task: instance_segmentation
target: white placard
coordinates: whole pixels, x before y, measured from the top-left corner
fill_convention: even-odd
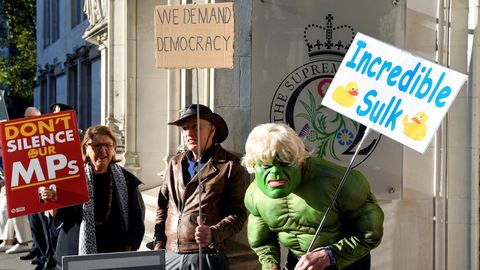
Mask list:
[[[466,80],[467,76],[416,56],[412,54],[357,32],[353,42],[342,62],[323,100],[322,104],[423,154],[453,101]]]

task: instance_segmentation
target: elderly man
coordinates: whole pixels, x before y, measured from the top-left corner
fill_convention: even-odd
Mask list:
[[[245,203],[250,213],[247,226],[249,243],[258,256],[263,270],[280,269],[280,244],[289,249],[286,270],[347,269],[370,269],[370,250],[379,245],[383,232],[383,213],[370,189],[367,179],[359,171],[352,171],[341,189],[319,236],[313,244],[313,250],[309,251],[309,247],[315,235],[317,228],[337,189],[344,173],[344,168],[319,158],[309,157],[302,140],[293,129],[283,124],[264,124],[253,129],[249,135],[246,144],[246,153],[243,163],[251,173],[255,172],[255,181],[250,184],[245,196]]]
[[[224,240],[240,231],[246,220],[247,214],[243,202],[245,191],[249,181],[249,176],[247,172],[241,165],[238,157],[219,146],[228,137],[228,128],[223,118],[203,105],[193,104],[175,121],[168,124],[180,127],[187,150],[173,157],[169,162],[164,181],[159,192],[155,231],[155,249],[166,249],[166,269],[198,269],[201,260],[203,269],[229,269],[225,252]],[[199,217],[200,204],[199,199],[198,177],[201,179],[201,217]],[[202,256],[199,261],[199,245],[202,249]],[[197,123],[197,107],[200,120]]]
[[[34,231],[37,230],[37,226],[41,231],[42,228],[40,223],[40,225],[35,223],[34,217],[32,217],[36,214],[29,214],[28,217],[29,224],[33,239],[33,243],[31,248],[28,254],[21,256],[20,257],[21,260],[33,260],[33,264],[37,264],[41,262],[42,258],[42,255],[39,248]],[[24,116],[27,117],[39,116],[41,113],[39,109],[33,106],[32,106],[25,108]]]
[[[37,116],[41,115],[41,113],[39,109],[35,107],[31,106],[32,107],[27,107],[24,113],[25,118],[26,117]]]

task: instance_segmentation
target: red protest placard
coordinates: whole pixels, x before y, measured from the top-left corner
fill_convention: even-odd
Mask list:
[[[11,120],[0,123],[0,132],[5,178],[5,185],[7,198],[8,218],[82,203],[88,201],[88,191],[83,166],[83,160],[80,145],[80,140],[75,112],[71,110],[58,113],[46,114],[40,116]],[[57,197],[55,201],[49,200],[43,201],[38,194],[45,187],[54,188],[57,192]]]

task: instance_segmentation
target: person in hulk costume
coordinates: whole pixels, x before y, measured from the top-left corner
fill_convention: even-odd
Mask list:
[[[293,129],[283,124],[262,124],[253,129],[249,135],[246,144],[246,153],[242,163],[250,173],[255,173],[255,178],[247,190],[244,201],[249,213],[247,231],[249,244],[259,258],[263,270],[280,269],[280,244],[288,249],[287,263],[283,269],[293,270],[310,269],[370,269],[370,251],[379,245],[383,234],[383,213],[370,189],[367,179],[359,171],[351,171],[326,219],[321,232],[312,247],[312,251],[307,253],[309,247],[323,216],[333,197],[346,169],[323,159],[310,157],[301,139]]]

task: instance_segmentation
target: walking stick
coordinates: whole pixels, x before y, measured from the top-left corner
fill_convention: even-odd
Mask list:
[[[198,191],[198,195],[199,215],[199,220],[202,224],[203,226],[202,211],[202,204],[201,193],[203,189],[202,187],[201,176],[201,148],[200,129],[199,98],[198,74],[198,70],[196,67],[196,86],[197,109],[197,113],[196,117],[197,123],[197,159],[198,157],[197,166],[198,170],[197,173],[198,187],[197,185]],[[200,242],[199,245],[199,270],[202,270],[202,247]]]
[[[307,251],[307,253],[311,251],[315,242],[319,235],[323,227],[325,220],[334,204],[345,181],[346,181],[347,177],[350,172],[352,168],[353,163],[364,141],[368,135],[370,131],[370,127],[367,127],[360,142],[359,143],[357,148],[354,153],[350,162],[341,180],[339,185],[336,190],[334,195],[329,205],[324,214],[313,238]]]

